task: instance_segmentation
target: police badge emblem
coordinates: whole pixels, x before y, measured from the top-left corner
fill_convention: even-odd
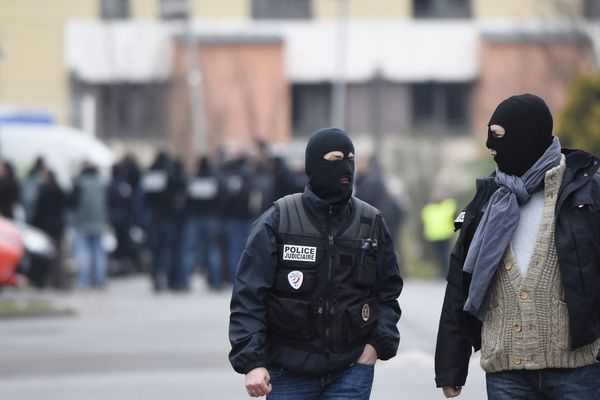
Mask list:
[[[454,222],[457,223],[463,223],[465,218],[465,211],[462,211],[457,217]]]
[[[298,290],[301,286],[303,282],[303,273],[300,271],[295,270],[288,273],[288,281],[291,286],[295,289]]]
[[[370,314],[370,307],[368,303],[365,303],[362,308],[361,312],[361,316],[364,322],[366,322],[369,320]]]

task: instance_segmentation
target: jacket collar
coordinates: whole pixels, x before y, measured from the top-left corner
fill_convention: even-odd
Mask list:
[[[597,172],[600,165],[600,161],[598,158],[591,154],[581,150],[563,148],[562,152],[566,157],[567,168],[573,169],[578,171],[587,172],[589,176]]]
[[[336,236],[345,231],[352,219],[352,211],[353,209],[351,200],[341,205],[330,205],[326,202],[314,194],[311,189],[307,186],[303,194],[302,199],[303,204],[307,212],[308,217],[324,237],[331,236]]]
[[[594,177],[600,166],[598,158],[582,150],[564,149],[562,150],[566,157],[566,169],[562,184],[559,193],[559,197],[557,201],[556,209],[559,210],[570,194],[580,188]]]
[[[311,212],[312,212],[316,215],[325,215],[329,214],[334,215],[338,215],[342,214],[349,209],[350,200],[342,204],[331,205],[317,196],[310,188],[307,184],[304,191],[303,197]]]

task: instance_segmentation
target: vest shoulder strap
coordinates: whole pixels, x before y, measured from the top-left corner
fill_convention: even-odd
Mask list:
[[[353,196],[352,199],[354,209],[352,221],[342,236],[355,239],[356,238],[368,238],[377,239],[379,219],[381,218],[380,211],[376,208],[365,202]]]
[[[278,211],[279,216],[276,230],[277,233],[298,234],[320,236],[320,232],[318,230],[310,220],[302,203],[302,193],[295,193],[279,199],[274,203]],[[380,211],[362,200],[352,197],[353,207],[353,216],[348,226],[341,236],[348,239],[367,238],[377,239],[379,219],[381,218]]]
[[[291,234],[320,235],[318,231],[310,221],[308,216],[302,203],[302,193],[295,193],[279,199],[274,203],[279,212],[279,220],[277,226],[277,232]]]

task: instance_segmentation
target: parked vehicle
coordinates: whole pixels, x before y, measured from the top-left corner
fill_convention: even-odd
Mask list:
[[[55,171],[59,184],[66,189],[72,185],[72,179],[79,171],[84,161],[91,163],[97,167],[102,177],[107,180],[115,158],[113,151],[97,138],[80,130],[58,125],[7,123],[0,123],[0,157],[9,160],[16,166],[17,170],[24,170],[30,167],[38,156],[43,157],[49,168]]]
[[[23,259],[24,251],[23,235],[20,228],[10,220],[0,217],[0,287],[10,285],[15,285],[17,281],[15,274],[17,268]]]

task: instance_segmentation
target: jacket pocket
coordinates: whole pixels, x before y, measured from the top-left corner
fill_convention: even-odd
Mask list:
[[[362,253],[357,259],[355,265],[355,270],[356,282],[358,286],[365,287],[372,287],[375,285],[377,272],[377,262],[375,254]]]
[[[596,205],[582,202],[571,208],[568,215],[568,223],[571,229],[572,241],[572,245],[578,265],[580,283],[584,294],[592,293],[596,288],[600,286],[600,275],[598,271],[600,267],[600,214]]]
[[[378,317],[378,305],[375,297],[372,297],[367,300],[351,306],[346,310],[344,323],[345,327],[345,331],[346,343],[351,344],[366,339],[370,333]]]
[[[305,341],[310,339],[312,334],[310,312],[310,303],[307,301],[280,297],[272,295],[267,303],[267,317],[269,324],[269,330],[278,335],[294,340]]]

